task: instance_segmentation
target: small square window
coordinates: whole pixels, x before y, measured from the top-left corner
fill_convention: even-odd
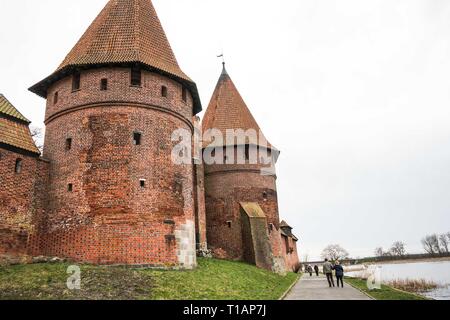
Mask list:
[[[80,72],[76,71],[73,75],[72,82],[72,91],[75,91],[80,90],[81,75]]]
[[[163,97],[167,97],[168,93],[168,90],[166,86],[162,86],[161,91],[161,96]]]
[[[100,88],[101,86],[101,91],[106,91],[108,88],[108,79],[104,78],[105,79],[101,79],[101,83]]]
[[[72,140],[71,138],[67,138],[66,141],[65,147],[66,151],[67,151],[71,150],[72,146]]]
[[[139,146],[137,145],[141,145],[142,136],[141,133],[135,132],[133,135],[133,139],[134,145]]]
[[[73,190],[73,184],[68,184],[68,189],[67,187],[68,192],[72,192]]]

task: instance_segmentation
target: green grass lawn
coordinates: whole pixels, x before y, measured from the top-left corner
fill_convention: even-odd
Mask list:
[[[396,290],[391,287],[384,285],[381,286],[381,290],[370,290],[367,288],[367,284],[366,280],[359,279],[355,278],[345,278],[345,282],[355,287],[377,300],[427,300],[426,298],[413,294]]]
[[[81,265],[81,290],[68,290],[66,284],[69,275],[66,273],[69,263],[21,265],[4,267],[0,267],[0,299],[138,299],[200,300],[205,299],[216,300],[220,299],[229,300],[277,300],[292,285],[297,278],[296,274],[290,273],[285,276],[281,276],[244,263],[210,259],[199,259],[199,265],[197,269],[190,271],[162,271],[146,269],[133,269],[118,267],[100,267],[88,265]]]

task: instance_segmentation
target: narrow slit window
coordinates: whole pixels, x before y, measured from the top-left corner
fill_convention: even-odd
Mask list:
[[[142,75],[141,70],[141,69],[137,67],[133,67],[131,70],[131,85],[134,86],[141,86]]]
[[[140,182],[140,186],[141,188],[145,188],[146,184],[146,180],[145,179],[141,179]]]
[[[141,133],[135,132],[133,135],[133,139],[134,145],[139,146],[137,145],[141,145],[142,135]]]
[[[263,192],[263,198],[265,201],[268,200],[268,196],[267,192]]]
[[[66,141],[65,147],[66,151],[67,151],[71,150],[72,146],[72,138],[67,138]]]
[[[182,90],[182,100],[185,102],[187,102],[187,91],[185,87],[183,87]]]
[[[248,160],[249,160],[250,156],[250,147],[249,145],[245,145],[245,159]]]
[[[20,158],[16,160],[15,165],[15,172],[16,174],[20,174],[22,170],[22,158],[21,160]]]
[[[68,184],[68,189],[67,187],[68,192],[73,192],[73,184]]]
[[[80,90],[81,76],[80,71],[79,73],[78,71],[73,74],[72,83],[72,91],[75,91]]]
[[[163,97],[167,97],[168,93],[168,90],[166,86],[162,86],[161,91],[161,96]]]
[[[57,104],[58,102],[59,94],[60,93],[56,92],[54,94],[54,99],[53,100],[54,104]]]
[[[232,227],[232,221],[227,221],[227,225],[229,229],[230,228]]]
[[[101,83],[100,88],[101,86],[101,91],[106,91],[108,88],[108,80],[106,78],[102,78],[104,79],[101,79]]]

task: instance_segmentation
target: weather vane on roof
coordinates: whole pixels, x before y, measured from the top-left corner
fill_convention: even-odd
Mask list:
[[[221,54],[216,57],[218,58],[222,58],[222,62],[224,66],[225,64],[225,60],[223,50]]]

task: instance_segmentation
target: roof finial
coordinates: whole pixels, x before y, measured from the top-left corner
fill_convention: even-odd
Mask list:
[[[225,64],[226,66],[223,50],[221,54],[216,57],[221,58],[222,58],[222,62],[223,68],[222,74],[227,74],[227,72],[225,66]]]

